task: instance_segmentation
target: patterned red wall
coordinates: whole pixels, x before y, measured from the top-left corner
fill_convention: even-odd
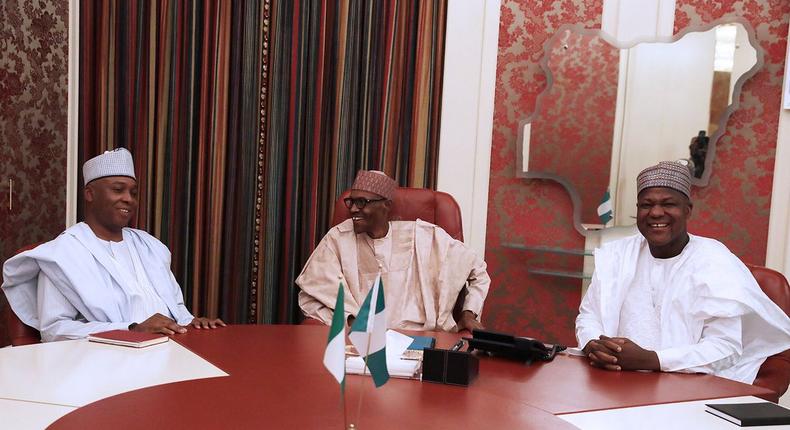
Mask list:
[[[515,178],[517,125],[519,121],[533,113],[537,96],[546,84],[539,66],[544,43],[563,23],[580,24],[588,28],[600,28],[601,0],[566,0],[542,3],[503,0],[500,27],[488,211],[486,257],[493,284],[486,306],[485,324],[490,328],[574,344],[573,326],[580,299],[580,280],[530,273],[529,268],[540,267],[558,270],[581,271],[583,258],[573,255],[512,249],[502,245],[513,242],[533,246],[582,249],[585,241],[573,228],[570,198],[559,184],[542,180],[523,180]],[[743,17],[757,30],[757,39],[766,51],[765,67],[744,86],[739,110],[729,120],[726,134],[719,142],[710,186],[693,191],[695,208],[689,229],[694,233],[718,238],[746,262],[764,264],[781,91],[790,1],[743,1],[709,2],[702,0],[678,0],[674,32],[723,17]]]
[[[36,2],[25,0],[4,0],[0,10],[0,54],[2,61],[0,69],[0,181],[6,185],[9,177],[14,180],[13,209],[9,211],[7,188],[0,188],[0,263],[24,245],[51,239],[63,230],[65,218],[67,123],[68,2],[57,0],[40,0]],[[6,345],[5,328],[0,321],[0,346]],[[0,300],[0,306],[4,305],[4,295]]]

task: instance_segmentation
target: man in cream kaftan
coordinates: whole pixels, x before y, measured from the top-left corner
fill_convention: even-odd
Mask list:
[[[689,199],[690,173],[686,166],[672,162],[663,162],[643,171],[638,178],[638,200],[637,225],[641,234],[607,243],[595,252],[595,269],[591,285],[582,301],[576,323],[577,340],[593,365],[611,370],[654,370],[708,373],[751,384],[765,358],[790,348],[790,321],[783,311],[764,294],[746,266],[719,241],[687,234],[686,222],[691,213],[692,205]]]
[[[300,287],[299,304],[305,315],[330,325],[338,282],[342,281],[346,289],[344,308],[347,316],[356,315],[380,269],[385,290],[385,299],[390,328],[454,331],[457,327],[452,312],[460,291],[468,281],[468,292],[462,309],[480,315],[490,282],[484,262],[470,249],[450,236],[441,228],[423,221],[390,221],[387,235],[379,239],[374,239],[364,233],[355,235],[350,218],[331,229],[314,251],[296,282]]]
[[[348,322],[354,318],[380,271],[385,288],[385,300],[390,328],[452,331],[466,329],[482,328],[479,318],[490,282],[484,261],[461,242],[452,238],[441,227],[422,221],[389,221],[389,212],[396,183],[382,172],[361,170],[358,174],[349,197],[344,202],[350,210],[352,217],[331,229],[315,249],[296,282],[300,288],[299,304],[305,316],[330,324],[339,282],[345,286],[345,300],[344,307]],[[460,291],[466,284],[467,292],[459,322],[455,320],[452,313]]]

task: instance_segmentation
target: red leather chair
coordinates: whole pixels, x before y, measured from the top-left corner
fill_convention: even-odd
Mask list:
[[[787,390],[790,383],[790,349],[767,358],[761,366],[753,385],[768,388],[775,392],[776,396],[764,396],[766,400],[776,402]],[[747,265],[760,286],[764,293],[786,313],[790,316],[790,286],[787,280],[780,272],[761,266]]]
[[[7,333],[12,346],[19,346],[31,344],[40,343],[41,340],[39,331],[23,323],[13,311],[8,303],[3,308],[3,319],[6,324]],[[18,250],[16,254],[35,248],[39,244],[33,244]]]
[[[444,192],[421,188],[414,188],[398,187],[395,193],[389,219],[396,221],[414,221],[418,219],[440,226],[452,237],[463,242],[463,228],[460,207],[452,196]],[[351,217],[350,212],[342,200],[350,196],[351,190],[346,190],[335,203],[331,225],[334,226]],[[466,293],[466,288],[462,289],[453,311],[454,319],[459,320]],[[318,320],[306,317],[302,324],[321,324]]]
[[[463,242],[463,229],[460,208],[452,196],[443,192],[420,188],[397,188],[393,200],[390,216],[392,220],[413,221],[419,219],[435,224],[441,227],[452,237]],[[342,201],[350,195],[350,190],[346,190],[335,203],[331,225],[334,226],[351,217],[349,210]]]
[[[6,324],[7,330],[7,334],[11,342],[11,346],[19,346],[40,343],[41,340],[39,331],[23,323],[12,310],[9,304],[3,307],[3,318]]]

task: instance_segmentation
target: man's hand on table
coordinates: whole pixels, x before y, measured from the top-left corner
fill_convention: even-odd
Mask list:
[[[618,360],[615,354],[622,351],[622,344],[624,343],[620,338],[614,339],[608,338],[604,336],[600,336],[600,338],[589,341],[583,350],[590,361],[591,365],[609,370],[621,370],[621,366],[618,365]]]
[[[466,310],[462,312],[460,320],[457,324],[459,331],[466,330],[470,332],[475,329],[479,330],[483,330],[484,326],[477,319],[476,315],[471,311]]]
[[[618,364],[625,370],[643,370],[660,371],[660,364],[656,352],[644,349],[629,339],[625,338],[606,338],[612,340],[617,339],[622,341],[621,350],[615,354],[618,360]]]
[[[657,354],[653,351],[647,350],[641,347],[629,339],[620,337],[612,338],[602,335],[596,340],[591,340],[583,349],[588,358],[591,365],[609,370],[660,370],[660,365]]]
[[[190,325],[198,329],[213,329],[219,327],[225,327],[226,325],[220,318],[213,319],[202,317],[195,317],[190,324]]]
[[[132,331],[140,332],[157,333],[168,335],[172,335],[176,333],[184,333],[188,330],[184,327],[179,325],[173,320],[161,314],[156,313],[141,323],[137,324],[133,324],[128,328]]]

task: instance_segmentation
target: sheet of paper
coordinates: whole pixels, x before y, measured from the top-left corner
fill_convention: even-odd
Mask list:
[[[386,351],[387,367],[390,375],[394,377],[400,377],[411,378],[415,376],[422,362],[418,360],[411,360],[403,359],[402,356],[412,342],[414,338],[392,330],[387,330]],[[356,356],[346,358],[346,372],[349,374],[362,374],[366,366],[362,357]],[[367,369],[364,374],[370,374]]]
[[[388,356],[401,357],[406,349],[410,346],[413,341],[413,338],[409,336],[392,330],[387,330],[387,341],[386,352]]]
[[[413,378],[417,376],[416,374],[419,369],[420,361],[402,359],[387,355],[387,366],[388,372],[392,377]],[[358,356],[356,357],[348,357],[346,360],[346,374],[363,374],[363,368],[366,370],[364,374],[369,375],[370,371],[366,367],[363,358]]]
[[[90,342],[86,339],[79,339],[0,349],[0,398],[31,401],[77,407],[111,396],[133,390],[168,383],[196,379],[228,376],[221,370],[176,342],[172,341],[143,348],[134,348]],[[5,428],[0,418],[0,427]]]
[[[582,351],[582,349],[574,347],[568,347],[564,352],[569,355],[578,356],[583,356],[587,355]]]

